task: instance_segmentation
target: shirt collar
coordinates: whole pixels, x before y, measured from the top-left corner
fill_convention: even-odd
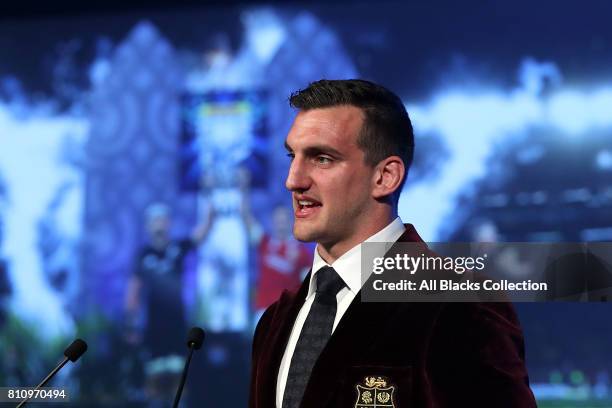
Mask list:
[[[333,267],[346,284],[351,292],[357,294],[361,288],[362,283],[361,272],[361,242],[345,253],[330,265],[325,262],[318,253],[318,245],[314,252],[314,256],[307,298],[316,292],[316,287],[314,277],[317,271],[325,266],[329,266]],[[395,242],[405,232],[405,228],[400,217],[398,217],[384,228],[367,239],[363,242],[387,242],[391,244]]]

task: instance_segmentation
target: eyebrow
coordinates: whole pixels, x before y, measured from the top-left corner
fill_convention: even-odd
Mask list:
[[[314,156],[322,153],[326,154],[330,154],[338,157],[342,157],[344,156],[341,152],[330,146],[326,145],[313,145],[305,148],[304,151],[307,156]],[[285,149],[289,152],[293,152],[293,150],[285,139],[284,145]]]

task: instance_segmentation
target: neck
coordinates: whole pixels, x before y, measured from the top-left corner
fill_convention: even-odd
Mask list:
[[[317,246],[317,250],[322,259],[328,264],[330,265],[343,255],[354,247],[380,231],[390,224],[398,216],[396,211],[390,210],[392,211],[386,211],[378,217],[372,217],[370,222],[364,222],[359,230],[354,233],[350,238],[340,241],[332,243],[325,243],[319,242]]]

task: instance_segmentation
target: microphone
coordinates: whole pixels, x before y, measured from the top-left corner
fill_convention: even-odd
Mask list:
[[[81,339],[76,339],[66,348],[64,352],[64,356],[72,362],[76,362],[87,350],[88,347],[86,342]]]
[[[188,332],[187,345],[189,349],[189,353],[186,361],[184,367],[180,383],[173,404],[173,408],[177,408],[179,403],[184,386],[186,381],[187,375],[188,370],[190,363],[194,350],[199,350],[202,346],[205,337],[205,333],[203,329],[198,327],[194,327]]]
[[[195,350],[199,350],[202,347],[205,336],[204,330],[198,327],[193,327],[188,334],[187,347],[192,349],[192,346]]]
[[[87,344],[84,340],[80,339],[76,339],[66,348],[63,354],[65,356],[61,363],[57,366],[43,379],[41,383],[36,386],[35,390],[37,390],[44,386],[68,361],[75,362],[87,351]],[[21,401],[17,407],[18,408],[22,407],[30,400],[31,396]]]

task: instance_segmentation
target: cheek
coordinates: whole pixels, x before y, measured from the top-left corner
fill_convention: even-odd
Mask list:
[[[370,186],[369,182],[371,175],[364,171],[355,170],[357,171],[348,171],[336,174],[330,174],[323,178],[328,202],[330,202],[341,211],[346,208],[360,205],[363,201],[368,199],[371,195]]]

